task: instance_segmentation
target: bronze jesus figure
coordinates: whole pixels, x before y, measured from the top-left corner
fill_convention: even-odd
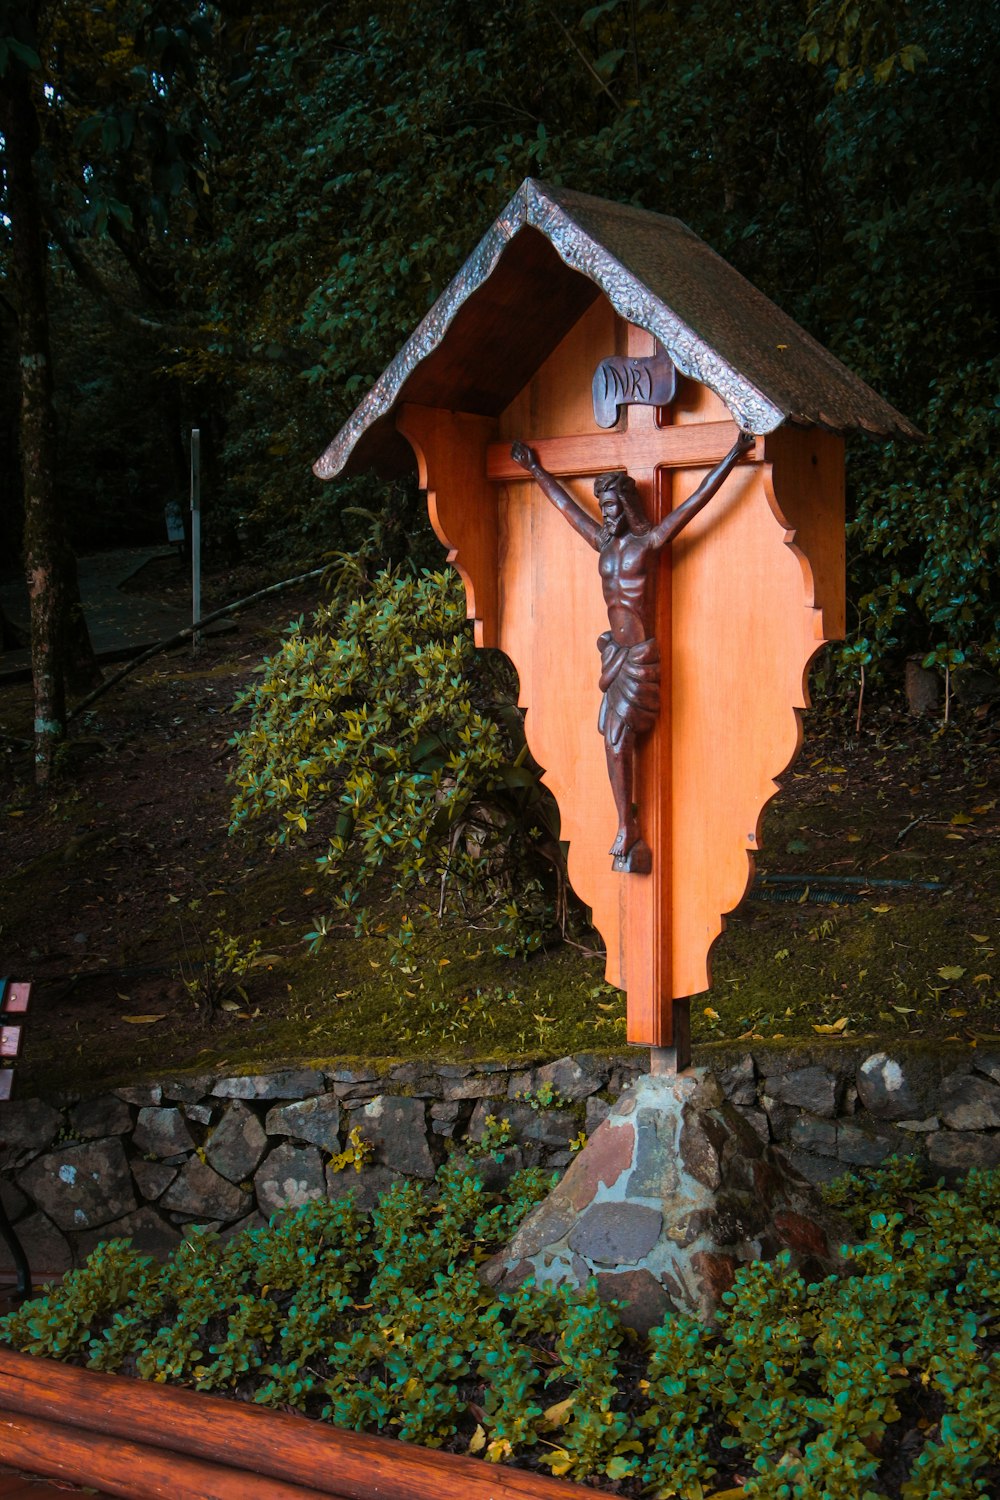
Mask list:
[[[604,737],[608,769],[618,817],[618,831],[610,851],[615,871],[648,875],[652,864],[651,850],[640,834],[638,813],[633,798],[635,775],[635,739],[655,725],[660,705],[660,650],[653,634],[652,560],[717,493],[740,457],[755,444],[754,435],[741,431],[733,446],[688,499],[654,526],[644,516],[634,480],[623,470],[598,475],[593,488],[602,513],[600,526],[541,465],[530,447],[518,441],[512,445],[511,458],[531,475],[546,496],[581,536],[600,554],[599,568],[610,628],[598,640],[602,666],[600,684],[603,697],[598,726]]]

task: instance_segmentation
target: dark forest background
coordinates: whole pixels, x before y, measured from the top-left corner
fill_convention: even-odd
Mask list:
[[[879,672],[914,650],[949,668],[1000,659],[997,151],[994,113],[1000,65],[995,11],[978,0],[723,3],[719,0],[491,0],[440,0],[434,9],[379,0],[247,8],[236,5],[0,0],[0,453],[0,567],[8,575],[21,566],[24,505],[36,452],[19,431],[18,325],[29,297],[12,236],[26,205],[12,176],[15,146],[27,144],[41,229],[34,242],[51,339],[55,454],[51,496],[76,552],[165,539],[163,505],[186,500],[189,428],[202,429],[207,543],[216,558],[266,556],[275,574],[364,543],[394,562],[428,544],[412,490],[362,481],[321,486],[309,466],[527,174],[678,216],[928,434],[926,445],[853,443],[849,455],[851,633],[839,660]]]

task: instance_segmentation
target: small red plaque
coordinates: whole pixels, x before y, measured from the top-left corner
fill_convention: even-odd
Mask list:
[[[31,982],[10,982],[4,999],[3,1010],[9,1013],[23,1013],[27,1011],[31,990]]]
[[[13,1026],[0,1026],[0,1057],[7,1058],[16,1058],[20,1050],[22,1029],[19,1025]]]

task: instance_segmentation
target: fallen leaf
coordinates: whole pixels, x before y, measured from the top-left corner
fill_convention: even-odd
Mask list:
[[[823,1035],[836,1035],[845,1031],[849,1023],[849,1018],[843,1017],[834,1023],[830,1024],[814,1024],[813,1029],[816,1033]]]
[[[968,1012],[964,1009],[958,1008],[947,1009],[945,1013],[949,1018],[962,1018],[966,1016]]]
[[[915,1013],[915,1008],[909,1008],[893,1005],[893,1010],[902,1015],[907,1015]]]
[[[940,977],[949,982],[958,980],[962,978],[966,972],[965,968],[960,966],[943,966],[936,971]]]
[[[871,907],[871,910],[875,913],[880,914],[884,914],[890,911],[891,907],[885,903],[880,905]]]
[[[468,1452],[473,1454],[481,1452],[485,1446],[486,1442],[486,1434],[482,1425],[477,1425],[468,1446]]]
[[[953,826],[966,826],[973,823],[973,817],[966,813],[960,812],[953,815],[950,821]]]
[[[947,840],[964,841],[964,836],[956,833],[949,833],[945,836]]]
[[[987,935],[972,933],[969,935],[978,943],[985,943],[989,941],[989,939]]]
[[[165,1013],[159,1014],[133,1015],[126,1015],[121,1017],[121,1021],[131,1024],[151,1024],[163,1019]]]
[[[982,973],[975,976],[973,980],[974,984],[988,983],[992,983],[992,976],[987,973]]]
[[[574,1404],[575,1395],[571,1395],[563,1400],[552,1405],[543,1412],[543,1418],[547,1425],[554,1428],[564,1424]]]
[[[167,899],[168,904],[180,904],[180,898],[172,894],[168,894]]]

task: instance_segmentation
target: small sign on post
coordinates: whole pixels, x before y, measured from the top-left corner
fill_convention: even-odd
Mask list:
[[[200,429],[192,428],[191,433],[191,535],[192,557],[192,624],[196,626],[201,617],[201,533],[200,510]],[[200,632],[196,631],[192,638],[192,648],[196,653],[201,642]]]

